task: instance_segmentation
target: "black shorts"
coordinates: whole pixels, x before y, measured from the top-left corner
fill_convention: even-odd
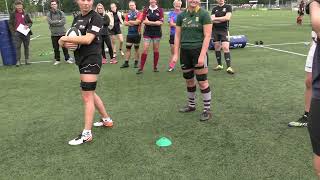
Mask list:
[[[174,43],[175,35],[170,35],[169,44],[173,45]]]
[[[213,36],[214,42],[229,42],[228,37],[227,39],[228,33],[228,31],[220,30],[215,30],[212,32]]]
[[[134,44],[140,44],[141,40],[141,35],[127,35],[127,43]]]
[[[310,113],[309,112],[308,123],[308,129],[310,137],[313,150],[314,154],[320,156],[320,110],[319,112],[320,106],[320,99],[317,99],[313,98],[311,102]]]
[[[114,28],[109,31],[111,35],[115,35],[122,34],[121,30],[120,25],[116,25],[113,27]]]
[[[208,66],[208,54],[206,54],[204,62],[204,66],[202,67],[196,67],[194,66],[198,64],[198,59],[200,55],[202,47],[194,49],[181,49],[180,52],[180,62],[181,68],[182,70],[195,69],[207,68]]]
[[[101,55],[90,55],[86,57],[85,57],[78,66],[80,74],[99,74],[101,69],[102,62],[102,58]]]
[[[302,11],[298,10],[298,15],[300,16],[304,16],[304,11]]]

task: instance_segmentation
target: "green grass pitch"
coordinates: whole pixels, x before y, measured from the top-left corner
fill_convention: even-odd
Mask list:
[[[308,134],[306,128],[288,128],[286,123],[298,119],[304,110],[304,67],[306,57],[262,48],[250,47],[232,50],[232,64],[237,73],[232,77],[224,71],[216,72],[211,70],[216,63],[214,52],[210,51],[210,71],[208,76],[213,92],[213,119],[205,123],[198,122],[202,106],[201,96],[198,91],[197,111],[190,114],[181,114],[176,111],[186,102],[185,84],[180,68],[170,74],[166,71],[169,54],[168,33],[168,24],[164,23],[163,32],[164,36],[161,43],[159,67],[160,73],[152,73],[153,55],[149,54],[144,74],[137,76],[134,68],[123,69],[119,68],[123,61],[116,65],[104,64],[98,83],[97,92],[105,102],[108,111],[116,122],[113,129],[93,128],[94,142],[75,147],[67,145],[68,140],[75,137],[83,128],[83,109],[79,89],[79,74],[76,66],[63,63],[57,66],[52,63],[40,63],[18,67],[0,67],[0,179],[169,179],[211,179],[224,180],[271,179],[306,180],[315,179],[312,167],[312,152]],[[250,44],[261,39],[266,44],[305,42],[310,41],[310,24],[309,17],[305,15],[303,26],[296,26],[296,13],[289,11],[234,11],[231,24],[231,35],[246,35]],[[34,36],[42,35],[31,42],[31,62],[53,61],[53,55],[38,55],[52,50],[47,23],[39,17],[33,25]],[[307,54],[309,47],[303,44],[294,44],[270,47],[302,54]],[[174,143],[171,147],[163,149],[156,147],[155,142],[161,136],[169,137]]]

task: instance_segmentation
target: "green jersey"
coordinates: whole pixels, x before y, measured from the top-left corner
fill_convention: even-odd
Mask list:
[[[186,49],[188,49],[201,48],[203,43],[204,38],[203,25],[210,24],[212,24],[211,18],[208,12],[202,8],[198,7],[192,12],[186,10],[178,15],[177,19],[176,26],[181,27],[181,48]]]

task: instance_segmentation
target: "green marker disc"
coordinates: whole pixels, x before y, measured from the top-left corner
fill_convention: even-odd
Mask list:
[[[165,137],[162,137],[156,141],[156,145],[160,147],[167,147],[172,145],[172,144],[171,140]]]

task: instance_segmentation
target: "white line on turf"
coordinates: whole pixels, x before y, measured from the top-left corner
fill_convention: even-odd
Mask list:
[[[278,24],[273,24],[269,25],[263,24],[255,24],[255,26],[247,25],[245,25],[241,24],[243,25],[234,24],[233,23],[232,28],[236,28],[251,29],[259,29],[269,27],[285,26],[296,26],[296,24],[292,23],[280,23]],[[307,23],[306,25],[308,25]]]
[[[309,42],[298,42],[294,43],[286,43],[274,44],[270,44],[264,45],[264,47],[273,46],[279,46],[288,45],[292,45],[301,44],[308,45],[311,43]]]
[[[38,35],[38,36],[32,38],[29,40],[33,40],[38,38],[42,35]]]
[[[32,64],[46,63],[51,63],[53,61],[38,61],[34,62],[29,62]],[[3,66],[1,63],[0,66]]]
[[[310,45],[310,42],[297,42],[293,43],[286,43],[272,44],[263,45],[265,47],[273,46],[277,46],[292,45],[303,44],[307,46]],[[245,46],[250,48],[255,47],[260,47],[261,45],[247,45],[249,46]]]
[[[53,61],[37,61],[35,62],[31,62],[32,64],[45,63],[49,63]]]
[[[249,43],[246,44],[253,46],[251,45],[255,46],[253,47],[263,48],[276,51],[280,52],[289,53],[287,54],[292,54],[300,56],[307,57],[307,55],[293,52],[279,49],[268,47],[266,47],[262,45],[256,45]]]

